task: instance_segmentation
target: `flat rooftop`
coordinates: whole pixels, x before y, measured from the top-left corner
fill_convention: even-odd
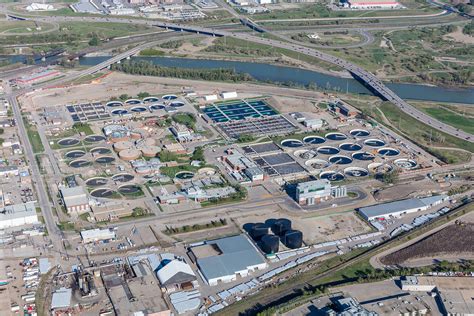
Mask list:
[[[206,278],[208,280],[224,276],[233,275],[237,272],[246,270],[249,267],[265,263],[265,260],[248,238],[243,235],[238,235],[236,236],[228,237],[211,241],[207,241],[204,246],[193,247],[191,250],[197,258],[197,262],[202,273]],[[196,247],[197,249],[196,254],[194,251]]]

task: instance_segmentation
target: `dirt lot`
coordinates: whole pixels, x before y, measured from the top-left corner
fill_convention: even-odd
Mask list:
[[[340,239],[348,236],[352,236],[365,233],[371,229],[353,213],[344,213],[319,217],[312,217],[302,218],[294,216],[279,211],[275,211],[264,215],[254,215],[244,216],[236,220],[240,227],[248,223],[253,223],[264,222],[270,219],[287,218],[292,221],[292,228],[302,231],[304,240],[306,244],[310,245],[318,243]]]
[[[449,187],[442,188],[439,184],[431,180],[426,179],[421,181],[399,184],[386,188],[380,191],[375,194],[375,198],[379,201],[384,201],[408,198],[412,196],[421,194],[421,191],[427,192],[434,192],[445,191],[449,190]]]
[[[381,258],[382,263],[389,265],[401,264],[414,259],[416,260],[424,258],[433,260],[439,256],[444,259],[448,257],[464,258],[467,256],[471,256],[474,252],[474,222],[461,222],[458,224],[453,224],[425,238],[414,244]]]
[[[134,97],[139,91],[145,91],[151,94],[177,93],[184,87],[191,87],[200,95],[214,94],[216,90],[221,91],[237,91],[240,97],[252,97],[264,95],[271,95],[286,96],[285,102],[282,103],[286,112],[297,110],[291,107],[298,104],[305,105],[301,109],[309,110],[315,107],[306,103],[301,104],[301,100],[294,100],[297,98],[309,98],[316,100],[323,97],[323,94],[317,92],[253,84],[242,84],[196,81],[168,78],[140,76],[133,76],[120,73],[111,73],[97,83],[77,85],[70,87],[64,87],[39,91],[27,97],[21,104],[32,104],[35,109],[47,106],[61,105],[78,102],[86,102],[102,100],[106,100],[112,97],[117,97],[124,93]],[[310,109],[305,106],[309,105]],[[139,85],[140,89],[136,89]]]
[[[462,30],[462,28],[458,27],[454,32],[447,34],[443,36],[443,39],[447,40],[451,40],[467,44],[474,44],[474,37],[468,35],[463,33]]]

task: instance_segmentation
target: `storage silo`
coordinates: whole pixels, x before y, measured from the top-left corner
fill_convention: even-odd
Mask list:
[[[279,248],[279,237],[275,235],[274,235],[266,234],[268,235],[264,235],[261,239],[261,248],[264,253],[269,254],[274,254],[278,252]]]
[[[252,238],[256,241],[260,240],[264,235],[268,234],[269,230],[268,226],[263,223],[256,223],[251,230],[251,234]]]
[[[280,218],[275,221],[272,226],[272,230],[276,235],[281,236],[287,231],[291,230],[291,221],[288,219],[284,218]]]
[[[290,248],[291,249],[296,249],[301,247],[303,242],[303,235],[301,231],[295,230],[290,230],[286,232],[285,232],[283,240],[286,247]]]

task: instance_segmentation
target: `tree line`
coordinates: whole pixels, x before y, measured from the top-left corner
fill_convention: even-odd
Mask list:
[[[147,61],[129,61],[118,64],[113,64],[110,69],[117,71],[121,71],[129,74],[177,78],[184,79],[215,81],[226,81],[241,82],[254,80],[249,74],[243,73],[239,73],[232,69],[217,68],[209,69],[196,69],[188,68],[166,67],[155,65],[151,62]]]

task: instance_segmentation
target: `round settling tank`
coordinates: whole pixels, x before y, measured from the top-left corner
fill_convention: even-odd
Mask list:
[[[303,138],[303,142],[307,143],[308,144],[320,144],[325,142],[327,140],[324,137],[313,135],[309,136],[307,136]]]
[[[355,137],[366,137],[370,135],[370,132],[366,130],[362,129],[354,129],[350,131],[350,134]]]
[[[123,160],[129,161],[131,160],[135,160],[141,157],[141,153],[139,150],[133,149],[126,149],[119,152],[119,157]]]
[[[362,149],[362,146],[356,143],[344,143],[340,145],[339,146],[339,147],[341,150],[353,152],[351,151],[358,151]]]
[[[124,150],[129,149],[133,147],[133,143],[129,141],[120,141],[113,144],[113,147],[116,152],[120,152]]]
[[[338,141],[347,139],[347,136],[345,134],[337,132],[333,132],[325,135],[326,139],[332,140],[334,141]]]
[[[303,146],[303,142],[299,140],[295,139],[286,139],[281,142],[281,144],[282,146],[292,148],[302,147]]]

